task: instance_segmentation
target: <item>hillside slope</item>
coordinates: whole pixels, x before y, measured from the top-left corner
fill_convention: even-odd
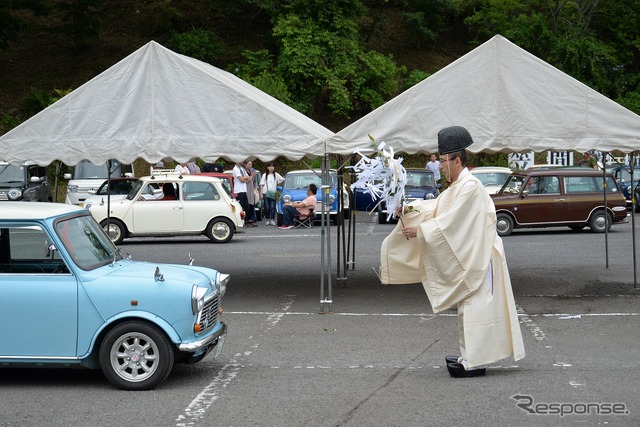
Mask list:
[[[55,89],[65,90],[77,88],[151,40],[167,45],[170,37],[169,28],[199,26],[214,30],[229,47],[227,55],[213,65],[224,69],[230,64],[241,60],[241,52],[246,49],[254,50],[270,46],[269,24],[265,17],[257,14],[229,19],[228,14],[223,16],[201,5],[197,9],[198,2],[182,1],[172,2],[180,5],[178,18],[165,10],[161,11],[152,8],[153,2],[132,2],[125,0],[110,0],[108,8],[101,12],[100,36],[98,41],[81,49],[75,48],[70,35],[60,31],[61,18],[56,16],[44,18],[31,17],[19,40],[12,44],[10,50],[0,51],[0,116],[11,115],[26,119],[23,107],[32,87],[49,92]],[[467,41],[468,36],[463,28],[452,28],[435,44],[420,49],[412,46],[397,10],[392,7],[386,7],[376,12],[375,26],[367,40],[367,48],[386,54],[391,54],[399,65],[404,65],[410,70],[417,69],[433,73],[471,49]],[[316,117],[317,121],[336,132],[357,118]],[[178,6],[174,5],[173,14]]]

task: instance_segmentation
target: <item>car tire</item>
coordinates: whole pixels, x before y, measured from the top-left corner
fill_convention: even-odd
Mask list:
[[[332,219],[333,225],[338,226],[342,224],[343,220],[343,216],[339,214],[335,214]]]
[[[589,226],[592,232],[599,233],[605,232],[605,226],[607,231],[610,229],[613,221],[611,214],[607,211],[605,216],[605,210],[600,209],[593,212],[589,220]]]
[[[498,213],[496,219],[497,217],[496,226],[497,234],[501,237],[510,235],[514,228],[514,221],[510,215],[503,213]]]
[[[387,214],[379,210],[378,213],[378,223],[381,224],[386,224],[387,222]]]
[[[117,245],[121,243],[125,238],[127,233],[125,225],[119,220],[110,218],[109,221],[109,228],[107,231],[107,220],[104,220],[100,223],[104,231],[105,231],[112,242]]]
[[[635,200],[634,212],[636,213],[640,213],[640,195],[636,195]]]
[[[572,225],[574,226],[569,226],[570,229],[577,232],[578,231],[580,231],[585,228],[585,225]]]
[[[99,360],[102,371],[106,378],[117,387],[124,390],[146,390],[153,389],[165,379],[172,370],[174,362],[174,350],[165,333],[155,326],[145,322],[137,321],[127,321],[116,326],[107,333],[100,347]]]
[[[277,214],[277,226],[279,227],[283,225],[284,224],[283,219],[283,214]]]
[[[212,242],[217,243],[226,243],[232,239],[234,232],[234,228],[233,224],[229,219],[225,218],[213,218],[209,223],[205,231],[207,236]]]

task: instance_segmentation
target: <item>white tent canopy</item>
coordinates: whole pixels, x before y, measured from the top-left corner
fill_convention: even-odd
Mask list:
[[[488,41],[334,135],[327,143],[327,152],[349,156],[356,149],[369,148],[368,133],[378,141],[384,141],[397,152],[414,153],[437,153],[437,134],[440,129],[453,125],[466,126],[475,142],[468,150],[474,152],[511,152],[557,150],[586,151],[590,149],[633,151],[639,148],[640,120],[639,116],[515,45],[498,34]]]
[[[0,157],[13,164],[32,159],[43,166],[57,159],[72,166],[84,158],[98,164],[114,158],[128,164],[140,157],[154,164],[165,157],[185,162],[192,157],[211,159],[222,157],[232,161],[240,161],[250,157],[266,161],[281,156],[294,160],[325,155],[324,142],[333,133],[302,114],[231,74],[208,64],[174,52],[152,41],[27,121],[0,137]]]

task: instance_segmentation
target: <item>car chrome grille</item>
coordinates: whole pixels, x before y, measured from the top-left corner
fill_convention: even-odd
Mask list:
[[[216,296],[206,301],[204,306],[200,314],[198,322],[201,328],[201,333],[210,330],[217,323],[219,316],[219,298],[220,297]]]

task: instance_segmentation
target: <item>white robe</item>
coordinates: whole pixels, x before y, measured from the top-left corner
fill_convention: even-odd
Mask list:
[[[456,181],[435,200],[421,200],[412,203],[414,211],[406,214],[382,244],[380,277],[383,284],[422,283],[434,312],[438,313],[456,306],[462,319],[461,351],[471,367],[483,366],[513,355],[516,361],[524,357],[525,352],[502,241],[495,231],[496,217],[493,202],[479,181],[465,170]],[[418,227],[417,238],[407,240],[401,231],[403,225]]]

